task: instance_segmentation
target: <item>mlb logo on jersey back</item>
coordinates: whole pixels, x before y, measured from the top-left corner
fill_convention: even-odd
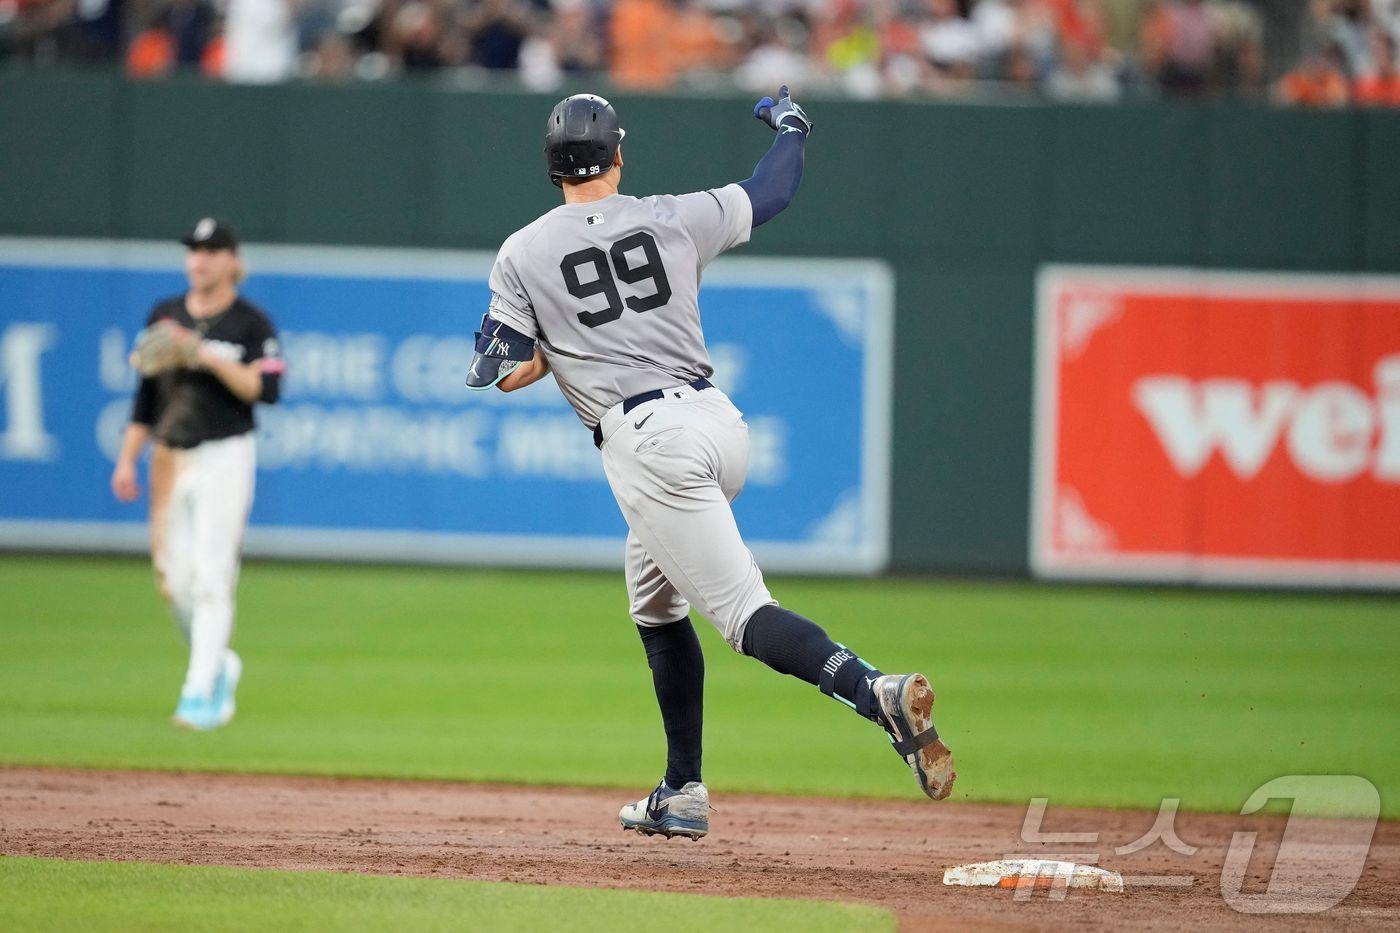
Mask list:
[[[603,224],[605,219],[603,213],[598,213],[587,216],[586,221],[587,225],[592,226]]]

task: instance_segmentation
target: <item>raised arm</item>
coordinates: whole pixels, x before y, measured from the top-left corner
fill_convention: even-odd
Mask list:
[[[812,128],[812,123],[801,107],[791,100],[788,87],[784,84],[776,102],[770,97],[764,97],[755,105],[754,115],[778,132],[775,141],[756,167],[752,176],[738,183],[748,195],[752,206],[752,226],[756,228],[771,219],[787,207],[797,192],[803,174],[805,141]]]

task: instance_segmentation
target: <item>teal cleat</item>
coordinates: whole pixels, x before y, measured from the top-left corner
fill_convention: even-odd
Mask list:
[[[241,658],[231,649],[225,653],[225,659],[215,684],[212,700],[217,713],[218,725],[225,725],[233,718],[236,711],[235,695],[242,673]]]
[[[195,694],[182,694],[172,719],[176,726],[196,731],[206,731],[216,728],[222,724],[219,718],[219,711],[212,697]]]
[[[236,709],[235,694],[242,672],[241,660],[235,652],[229,650],[216,680],[212,693],[208,696],[196,694],[182,694],[173,717],[174,725],[197,731],[208,731],[227,724],[234,716]]]

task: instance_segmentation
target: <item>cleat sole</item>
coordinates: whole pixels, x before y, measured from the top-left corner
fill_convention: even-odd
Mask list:
[[[621,822],[622,830],[634,830],[640,835],[646,836],[659,835],[669,839],[678,836],[689,838],[694,841],[706,835],[708,831],[708,826],[677,818],[668,818],[656,824]]]
[[[950,795],[956,776],[951,751],[940,738],[931,744],[915,752],[914,770],[924,793],[933,800],[944,800]],[[915,735],[924,732],[933,727],[932,711],[936,696],[927,678],[921,674],[914,674],[902,691],[901,708]]]

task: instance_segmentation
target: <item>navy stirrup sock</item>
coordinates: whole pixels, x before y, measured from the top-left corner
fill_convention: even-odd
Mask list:
[[[872,689],[873,681],[882,674],[842,645],[835,643],[819,625],[778,605],[768,605],[756,611],[745,626],[742,651],[776,670],[817,686],[825,693],[836,698],[865,718],[881,723],[878,701]]]
[[[645,649],[662,718],[668,746],[665,782],[668,787],[679,789],[689,782],[701,780],[704,661],[700,643],[690,621],[687,617],[669,624],[653,627],[637,625],[638,631]]]

